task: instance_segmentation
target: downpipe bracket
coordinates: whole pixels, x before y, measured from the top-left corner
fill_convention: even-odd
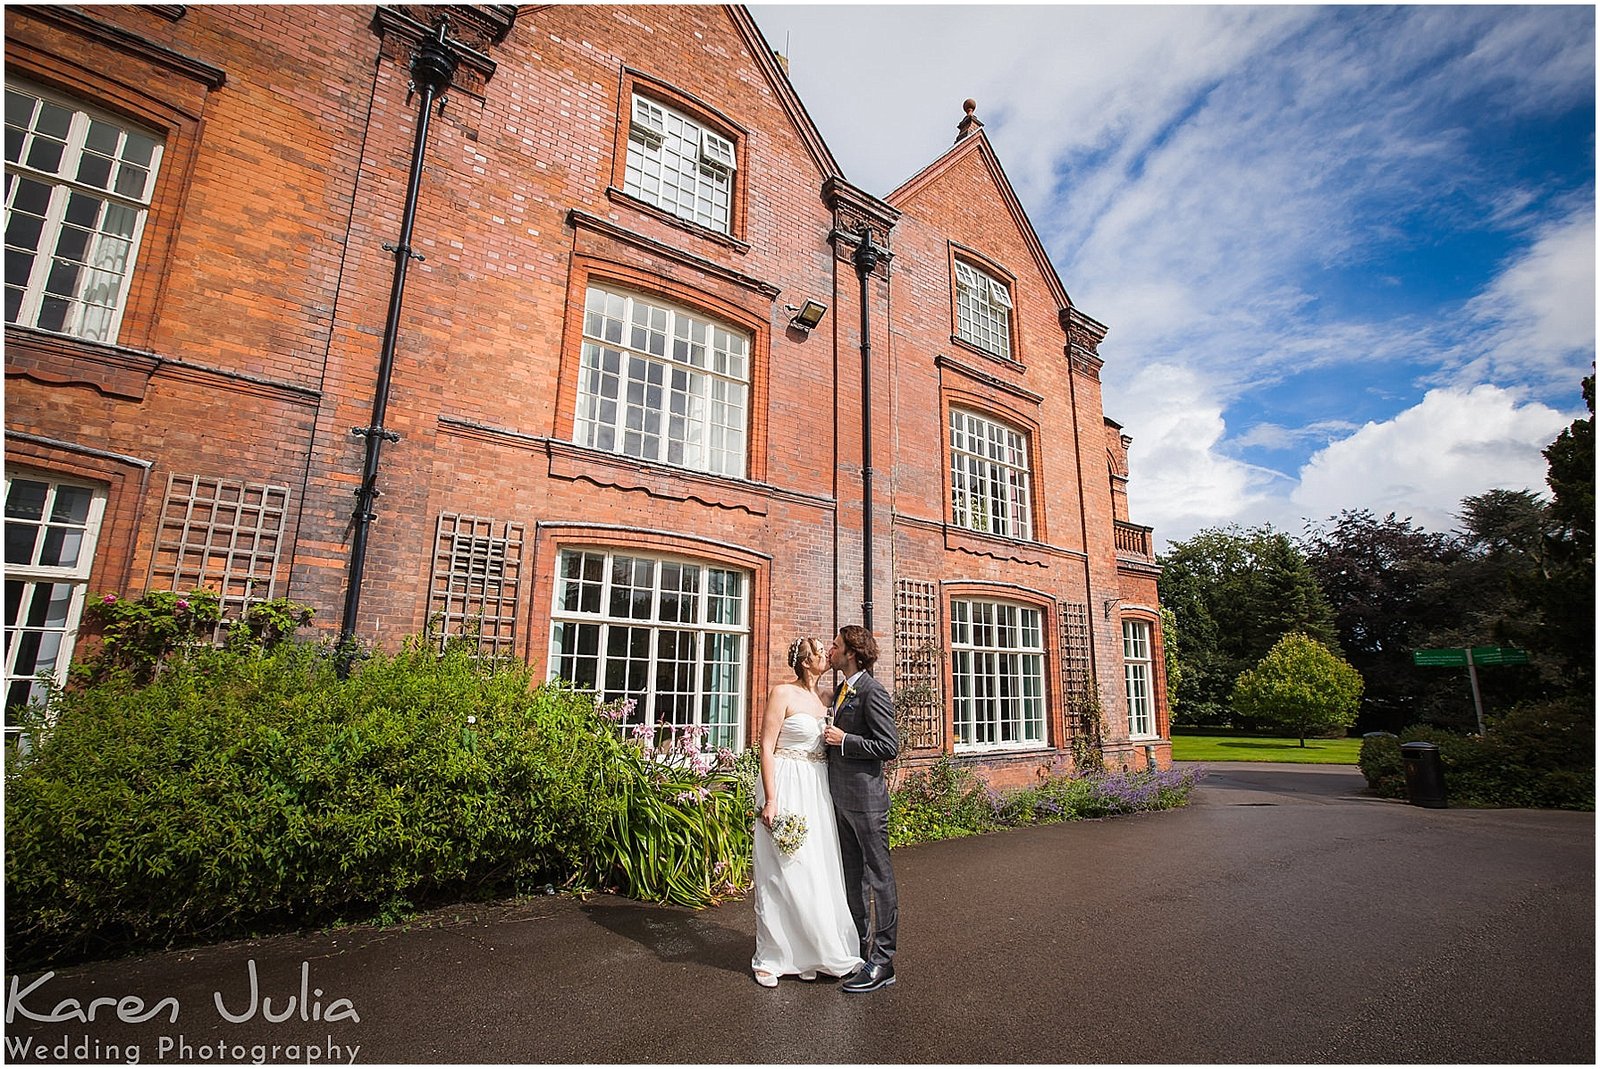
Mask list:
[[[424,255],[414,252],[410,246],[386,242],[380,247],[389,252],[400,253],[412,259],[425,262],[426,258]]]

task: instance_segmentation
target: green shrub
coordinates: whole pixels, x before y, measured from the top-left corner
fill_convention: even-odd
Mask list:
[[[1374,732],[1364,737],[1359,753],[1358,764],[1371,789],[1381,797],[1403,798],[1406,794],[1399,737],[1386,733]]]
[[[1410,727],[1397,736],[1375,736],[1364,739],[1359,764],[1371,788],[1382,797],[1407,798],[1400,746],[1404,742],[1425,741],[1438,745],[1448,804],[1465,807],[1497,807],[1593,809],[1595,794],[1594,761],[1594,724],[1592,711],[1575,697],[1522,705],[1486,725],[1484,736],[1458,734],[1427,726]]]
[[[891,847],[982,833],[1003,826],[996,819],[989,789],[973,772],[946,756],[926,768],[908,773],[891,796],[889,835]]]
[[[696,904],[747,879],[748,820],[735,812],[737,793],[717,775],[655,768],[598,713],[592,696],[557,684],[536,685],[525,665],[504,665],[488,675],[463,648],[440,654],[416,641],[397,655],[374,654],[342,682],[327,649],[287,644],[267,653],[201,648],[172,661],[142,689],[119,677],[57,696],[56,723],[30,757],[7,765],[6,864],[8,956],[16,962],[102,955],[265,930],[394,915],[440,901],[523,892],[549,884],[616,887],[624,893]],[[624,860],[644,856],[655,866],[644,872]]]

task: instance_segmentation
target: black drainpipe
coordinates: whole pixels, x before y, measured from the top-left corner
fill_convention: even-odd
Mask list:
[[[860,281],[862,384],[861,389],[862,421],[863,539],[863,626],[869,631],[873,630],[873,508],[871,355],[868,280],[883,253],[873,242],[870,228],[864,227],[853,257]]]
[[[411,88],[421,94],[408,186],[398,242],[382,246],[394,254],[395,264],[389,308],[379,362],[371,425],[351,432],[366,439],[365,459],[354,519],[350,568],[341,626],[339,667],[341,675],[347,674],[355,656],[354,642],[370,525],[377,518],[373,509],[379,493],[376,486],[383,441],[398,441],[399,435],[384,426],[407,272],[410,259],[424,259],[412,251],[411,242],[433,102],[450,88],[459,60],[446,41],[447,24],[441,20],[432,39],[424,42],[414,55],[410,66]]]

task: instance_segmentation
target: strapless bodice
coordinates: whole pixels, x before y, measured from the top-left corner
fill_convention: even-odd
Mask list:
[[[824,752],[822,734],[825,726],[822,720],[807,714],[794,714],[785,718],[779,732],[775,745],[777,751],[789,750],[808,755],[822,756]]]

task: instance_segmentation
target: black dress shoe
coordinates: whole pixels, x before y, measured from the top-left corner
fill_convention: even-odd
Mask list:
[[[892,965],[887,963],[865,965],[841,985],[842,990],[849,993],[866,993],[895,983],[895,975]]]

